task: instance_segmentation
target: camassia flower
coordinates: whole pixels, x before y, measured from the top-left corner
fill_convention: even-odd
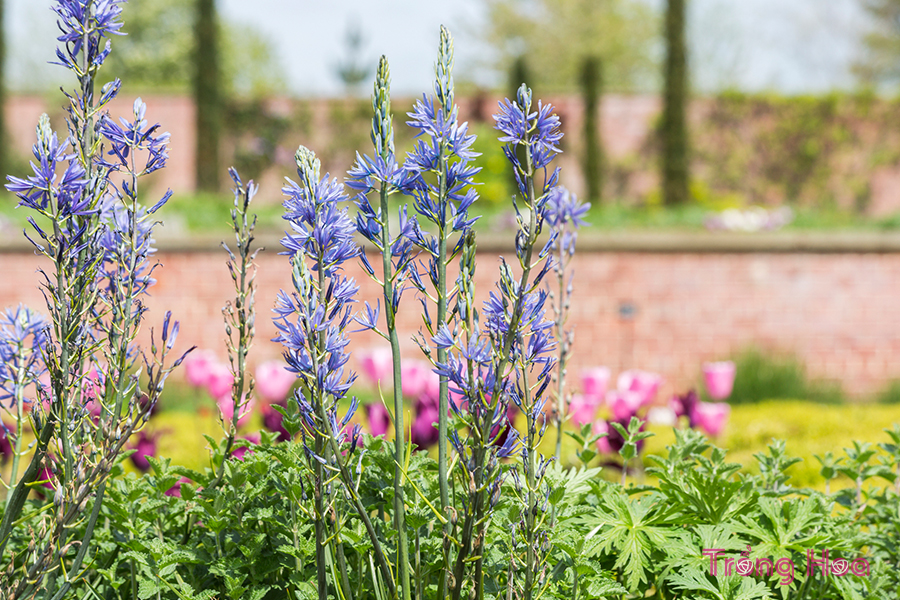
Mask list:
[[[360,251],[353,238],[355,228],[342,204],[348,200],[340,184],[327,176],[320,177],[320,163],[311,151],[301,146],[296,156],[301,185],[289,180],[283,190],[286,196],[284,218],[289,221],[293,232],[281,240],[287,254],[292,258],[294,290],[290,293],[281,290],[277,296],[274,321],[279,333],[275,340],[283,345],[287,369],[300,379],[301,387],[295,395],[301,414],[319,432],[329,431],[337,437],[356,409],[356,402],[343,419],[336,418],[337,404],[346,394],[357,375],[345,368],[350,355],[345,351],[349,341],[345,332],[351,320],[351,306],[355,301],[358,288],[353,280],[342,276],[342,264],[347,260],[358,256]]]

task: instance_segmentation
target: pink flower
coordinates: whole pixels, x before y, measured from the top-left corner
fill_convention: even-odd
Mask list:
[[[428,379],[431,372],[430,365],[422,361],[404,361],[401,368],[402,390],[403,396],[410,398],[416,398],[420,397],[429,385]]]
[[[211,367],[218,362],[214,353],[210,350],[195,350],[188,355],[184,362],[185,374],[187,380],[190,385],[197,387],[206,386],[209,379]]]
[[[628,391],[610,390],[606,396],[606,402],[611,410],[614,421],[629,421],[632,416],[636,416],[639,409],[646,404],[646,400],[647,396],[643,392],[637,391]]]
[[[207,390],[212,397],[218,399],[231,393],[234,382],[234,378],[227,364],[215,362],[207,366],[207,378],[205,384]]]
[[[366,410],[369,423],[370,434],[376,437],[387,433],[390,426],[390,416],[385,406],[379,402],[376,402],[366,405]]]
[[[593,367],[587,370],[582,373],[582,390],[585,396],[592,396],[601,398],[605,397],[611,375],[610,369],[606,367]]]
[[[720,362],[712,362],[704,363],[702,367],[705,384],[710,397],[716,400],[722,400],[730,396],[732,391],[736,373],[736,367],[734,362],[730,361],[724,361]]]
[[[604,454],[612,454],[614,451],[610,445],[608,435],[606,435],[597,439],[596,444],[598,451]],[[608,423],[605,420],[601,419],[595,422],[592,429],[594,435],[609,434],[610,430]]]
[[[297,381],[297,376],[293,373],[287,370],[284,364],[280,361],[269,361],[259,365],[256,370],[256,389],[261,397],[267,401],[276,403],[284,401],[287,397],[293,384]]]
[[[229,389],[227,393],[217,398],[216,402],[219,410],[225,423],[229,423],[233,417],[234,403]],[[238,427],[244,425],[250,417],[255,405],[255,400],[252,396],[247,403],[246,396],[242,396],[242,411],[239,415],[237,423]]]
[[[240,446],[233,449],[231,453],[231,457],[243,461],[245,454],[254,452],[247,446]],[[249,434],[241,438],[253,444],[259,444],[261,440],[261,436],[258,434]]]
[[[367,378],[374,384],[383,381],[390,384],[393,372],[393,366],[392,351],[390,347],[380,346],[360,352],[360,368]]]
[[[641,405],[646,405],[652,402],[662,383],[663,379],[660,375],[652,372],[638,370],[634,369],[625,371],[620,374],[617,381],[617,389],[621,392],[637,392],[641,398]]]
[[[164,493],[166,496],[175,497],[181,497],[181,487],[182,483],[193,483],[190,479],[183,476],[177,483]]]
[[[712,437],[718,436],[723,430],[730,414],[731,408],[727,403],[712,403],[698,402],[694,406],[690,415],[691,423],[704,431],[708,435]]]
[[[579,428],[585,424],[592,422],[602,402],[603,396],[584,395],[574,394],[569,403],[569,416],[573,423]]]

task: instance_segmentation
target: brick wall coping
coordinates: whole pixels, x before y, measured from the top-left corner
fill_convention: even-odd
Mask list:
[[[710,253],[738,254],[743,253],[766,253],[857,254],[874,253],[885,254],[900,253],[900,233],[890,232],[793,232],[737,233],[684,232],[660,231],[661,232],[582,233],[578,242],[578,250],[582,252],[671,253],[705,254]],[[203,235],[177,238],[159,236],[157,246],[163,252],[220,252],[222,237]],[[480,252],[508,252],[512,250],[512,235],[484,234],[477,239]],[[0,239],[0,253],[30,253],[33,246],[19,235],[9,239]],[[280,235],[263,234],[257,237],[257,244],[271,250],[280,249]]]

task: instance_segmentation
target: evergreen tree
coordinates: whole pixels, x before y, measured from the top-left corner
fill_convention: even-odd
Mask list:
[[[668,0],[665,20],[666,59],[664,69],[664,105],[660,132],[661,144],[662,194],[665,205],[677,205],[686,203],[689,199],[689,144],[686,114],[688,90],[688,79],[685,34],[686,24],[685,5],[687,0]]]
[[[196,185],[198,190],[214,192],[218,191],[220,178],[219,152],[223,105],[221,82],[219,46],[215,0],[196,0],[196,9],[194,35],[195,44],[193,89],[196,111],[196,152],[195,161]]]
[[[584,114],[583,123],[584,158],[583,169],[587,198],[593,203],[599,203],[602,199],[603,177],[603,161],[602,142],[600,138],[599,107],[603,84],[601,62],[597,56],[586,56],[582,62],[581,83]]]

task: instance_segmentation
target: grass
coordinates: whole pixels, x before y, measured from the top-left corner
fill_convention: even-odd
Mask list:
[[[613,201],[600,204],[593,203],[585,219],[591,226],[590,231],[604,232],[615,231],[705,231],[705,222],[711,211],[707,204],[694,203],[681,207],[642,206]],[[228,235],[232,197],[227,192],[219,194],[198,193],[176,194],[159,214],[166,225],[163,230],[175,235],[182,232]],[[884,218],[875,218],[835,209],[800,208],[795,210],[795,219],[784,229],[788,231],[900,231],[900,214]],[[475,212],[482,215],[475,227],[478,232],[493,233],[506,230],[511,237],[514,220],[509,202],[484,200],[477,203]],[[26,225],[27,213],[24,209],[16,210],[17,199],[7,192],[0,192],[0,230],[21,231]],[[259,232],[280,232],[284,230],[281,203],[271,200],[266,202],[258,202],[255,210],[259,216]],[[266,197],[278,196],[271,190],[264,190]]]
[[[839,404],[846,400],[845,395],[839,384],[835,382],[808,378],[803,362],[789,353],[775,353],[754,348],[749,348],[739,353],[734,360],[736,364],[736,374],[733,391],[729,399],[730,404],[739,404],[781,399],[804,398],[823,404]]]

